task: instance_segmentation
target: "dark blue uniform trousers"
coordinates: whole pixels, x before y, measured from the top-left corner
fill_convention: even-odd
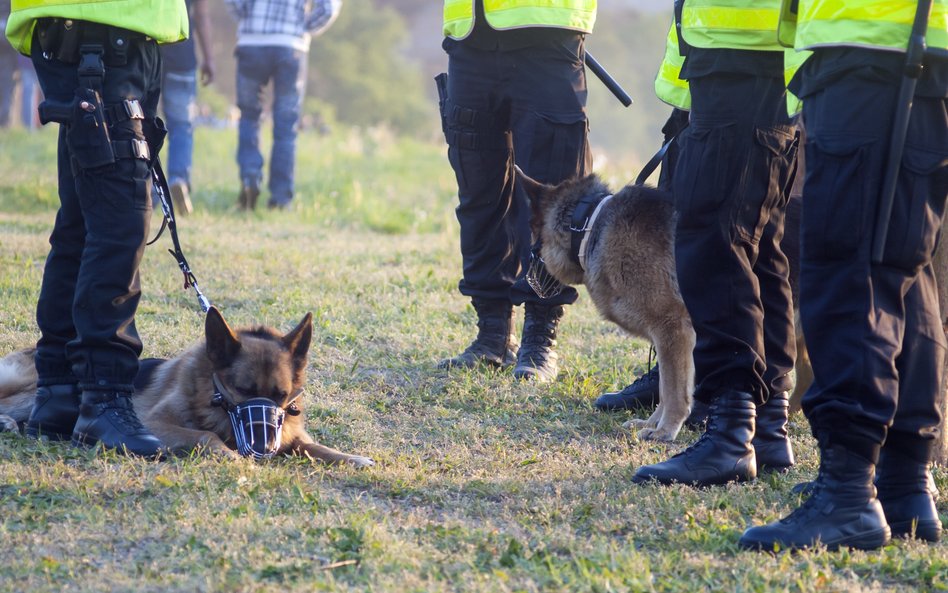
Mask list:
[[[941,226],[948,189],[948,118],[945,99],[915,96],[882,263],[872,263],[871,248],[897,98],[900,59],[886,81],[870,68],[850,71],[804,99],[803,115],[808,137],[806,147],[807,167],[802,218],[801,316],[816,380],[803,399],[804,411],[820,444],[836,441],[862,453],[887,439],[933,440],[941,422],[942,375],[945,359],[945,341],[931,261]],[[877,70],[882,61],[873,61]]]
[[[773,393],[791,388],[790,374],[796,357],[787,259],[780,247],[789,188],[792,184],[798,142],[795,127],[786,112],[783,80],[776,78],[733,73],[716,73],[689,80],[692,97],[691,122],[680,138],[681,151],[672,183],[679,217],[676,229],[675,253],[679,285],[696,333],[695,361],[696,375],[695,398],[709,404],[721,391],[734,390],[750,393],[759,406]]]
[[[590,172],[592,158],[587,142],[586,87],[583,38],[579,34],[567,41],[554,41],[517,49],[482,49],[447,40],[444,47],[449,56],[447,101],[444,108],[445,128],[449,160],[457,177],[459,202],[456,213],[460,225],[463,277],[459,284],[460,293],[476,299],[510,301],[516,305],[529,301],[551,306],[575,302],[578,293],[570,286],[551,299],[541,300],[521,277],[528,263],[531,245],[527,199],[522,190],[515,188],[513,166],[515,162],[526,173],[541,182],[554,183]]]
[[[50,250],[45,266],[36,316],[41,333],[35,358],[40,385],[78,383],[82,389],[131,391],[142,347],[133,319],[141,296],[138,268],[143,252],[151,214],[151,162],[140,158],[118,158],[114,163],[90,168],[84,167],[78,146],[89,141],[70,133],[70,125],[60,126],[57,160],[61,204],[50,239]],[[146,120],[131,119],[109,126],[112,142],[147,139],[156,155],[163,137],[163,126],[155,121],[160,81],[160,55],[155,41],[140,39],[129,44],[126,64],[111,64],[107,56],[101,95],[105,105],[116,105],[125,100],[139,99]],[[77,65],[44,58],[34,37],[33,62],[46,99],[67,103],[72,101],[79,86]]]

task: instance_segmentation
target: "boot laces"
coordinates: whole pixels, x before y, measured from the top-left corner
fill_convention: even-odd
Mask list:
[[[106,406],[107,410],[111,411],[114,418],[123,429],[130,433],[144,432],[146,429],[135,412],[129,397],[123,395],[116,398]]]
[[[808,498],[804,501],[786,517],[780,520],[781,523],[788,524],[796,522],[809,516],[818,510],[822,492],[825,486],[824,479],[824,474],[822,468],[818,472],[817,478],[814,481]]]

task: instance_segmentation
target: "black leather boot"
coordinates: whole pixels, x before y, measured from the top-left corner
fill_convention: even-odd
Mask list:
[[[649,371],[639,377],[632,383],[620,391],[605,393],[595,400],[594,405],[597,409],[605,411],[613,411],[637,409],[650,409],[655,407],[659,404],[660,391],[659,368],[657,363]]]
[[[162,453],[161,442],[141,422],[135,413],[132,403],[130,393],[111,391],[100,391],[84,390],[81,396],[80,414],[72,435],[72,445],[79,447],[91,447],[99,443],[109,449],[115,449],[120,452],[150,458],[159,457]]]
[[[53,441],[62,441],[70,439],[79,414],[80,400],[80,390],[76,384],[39,385],[25,430],[26,436],[36,439],[43,438]]]
[[[639,468],[631,480],[635,483],[644,483],[654,480],[662,484],[681,483],[700,487],[723,484],[734,481],[741,482],[754,479],[757,473],[755,455],[751,443],[754,433],[756,407],[750,393],[729,391],[719,395],[711,405],[706,431],[694,444],[665,462]]]
[[[443,369],[460,368],[471,368],[481,365],[500,367],[510,366],[515,362],[517,354],[517,337],[512,333],[513,325],[513,309],[511,303],[504,301],[488,301],[472,299],[472,303],[478,315],[478,333],[476,339],[458,356],[440,361],[438,367]]]
[[[554,381],[559,371],[558,356],[554,349],[556,345],[556,332],[558,324],[564,313],[564,307],[560,305],[550,307],[527,302],[525,306],[525,317],[520,348],[513,374],[515,378],[543,382]]]
[[[787,391],[772,394],[766,403],[758,407],[755,432],[752,444],[754,448],[758,467],[761,472],[787,472],[794,464],[794,457],[790,440],[788,436],[787,425],[789,413],[789,396]]]
[[[739,544],[743,548],[770,551],[790,549],[804,549],[823,544],[830,550],[845,547],[870,550],[881,547],[890,540],[890,532],[882,507],[875,495],[873,483],[874,462],[837,444],[825,448],[821,447],[821,462],[819,474],[806,501],[786,517],[769,524],[750,528],[740,537]]]
[[[939,542],[942,528],[933,497],[937,492],[930,469],[930,463],[933,441],[895,439],[891,432],[882,450],[876,470],[876,485],[880,502],[893,537],[915,538],[930,542]]]

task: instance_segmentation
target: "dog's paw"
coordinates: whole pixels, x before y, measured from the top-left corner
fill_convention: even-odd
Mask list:
[[[648,420],[638,419],[633,418],[629,420],[622,424],[622,427],[626,429],[633,429],[638,430],[652,428]]]
[[[17,422],[12,417],[5,415],[0,415],[0,432],[18,432],[19,428]]]
[[[358,468],[370,467],[375,465],[375,461],[367,457],[359,456],[351,456],[345,461],[348,463]]]
[[[660,428],[645,428],[638,433],[638,437],[643,440],[666,442],[670,442],[674,441],[677,435],[677,431],[674,433],[666,429]]]

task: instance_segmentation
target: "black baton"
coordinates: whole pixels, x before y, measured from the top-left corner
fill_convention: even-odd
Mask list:
[[[919,0],[906,53],[906,60],[903,77],[900,85],[895,116],[890,138],[889,154],[882,189],[880,205],[877,214],[872,249],[872,261],[879,264],[882,260],[895,196],[897,180],[900,168],[916,86],[923,69],[922,63],[926,48],[925,38],[933,0]]]
[[[633,100],[618,83],[589,52],[585,52],[585,64],[615,96],[625,107],[631,106]]]

